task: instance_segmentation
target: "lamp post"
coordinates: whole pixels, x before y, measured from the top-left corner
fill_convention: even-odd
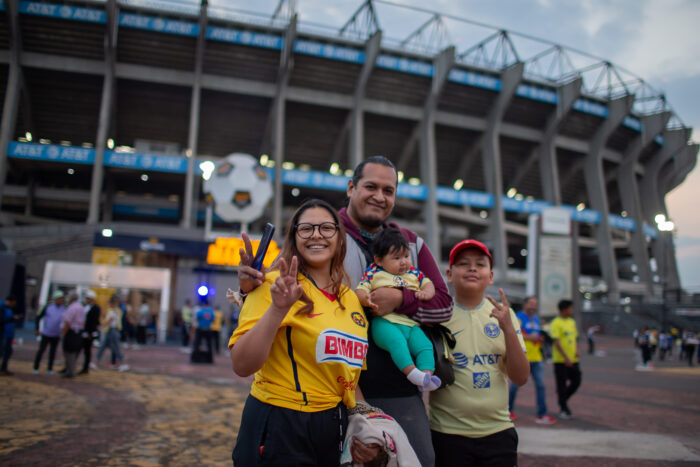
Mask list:
[[[668,243],[672,235],[675,226],[674,222],[666,218],[665,214],[660,213],[656,215],[654,219],[657,225],[661,243],[662,241],[661,256],[661,261],[659,261],[660,277],[662,285],[662,294],[663,298],[662,307],[662,327],[665,332],[667,325],[667,312],[668,308],[667,303],[668,271],[669,262],[667,257],[669,253],[669,247]]]

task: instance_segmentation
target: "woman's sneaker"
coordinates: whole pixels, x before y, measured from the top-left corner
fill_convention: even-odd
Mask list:
[[[558,419],[559,418],[564,420],[568,420],[572,418],[572,416],[571,412],[565,411],[560,412]]]
[[[120,364],[117,369],[121,372],[128,371],[130,368],[131,367],[127,364]]]

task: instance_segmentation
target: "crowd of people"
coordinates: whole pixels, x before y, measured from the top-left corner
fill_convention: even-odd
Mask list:
[[[493,257],[485,244],[469,238],[452,246],[445,282],[431,251],[418,234],[386,221],[393,209],[397,186],[397,172],[390,160],[376,155],[359,164],[347,186],[348,204],[338,212],[322,200],[309,200],[300,206],[289,221],[280,257],[267,272],[252,269],[253,251],[246,234],[239,269],[239,289],[231,298],[242,303],[238,326],[229,341],[233,372],[241,376],[255,375],[232,456],[235,465],[345,465],[392,460],[395,465],[517,465],[517,439],[512,408],[517,390],[532,373],[538,391],[537,423],[552,423],[556,420],[546,413],[542,380],[542,349],[545,339],[536,316],[537,299],[527,299],[523,313],[516,316],[502,290],[496,300],[485,293],[493,281]],[[572,301],[563,300],[550,331],[561,418],[572,418],[569,400],[581,382]],[[430,328],[445,327],[453,340],[439,352],[425,336]],[[443,350],[449,353],[452,362],[447,373],[438,372]],[[429,416],[423,401],[423,393],[429,393]]]
[[[53,291],[50,301],[37,313],[35,320],[36,334],[40,340],[38,349],[34,357],[33,373],[38,374],[44,354],[48,348],[47,374],[54,374],[54,364],[59,343],[63,352],[64,368],[59,371],[62,377],[69,378],[89,373],[90,369],[100,369],[99,365],[105,350],[110,350],[112,367],[120,371],[127,371],[130,367],[125,361],[121,348],[130,346],[136,349],[148,343],[147,336],[155,334],[156,317],[145,299],[140,308],[134,312],[123,297],[115,294],[109,298],[107,306],[103,309],[98,305],[96,292],[91,289],[86,292],[82,304],[76,290],[72,290],[67,293],[60,289]],[[82,353],[82,367],[78,372],[77,363]],[[93,362],[92,351],[97,346],[97,355]]]
[[[636,358],[637,362],[635,369],[639,371],[652,371],[654,367],[653,360],[658,357],[659,361],[674,358],[674,351],[678,361],[687,361],[689,367],[696,363],[700,364],[700,340],[698,334],[690,329],[679,329],[675,327],[660,330],[655,328],[642,327],[633,332],[634,344],[637,350]]]

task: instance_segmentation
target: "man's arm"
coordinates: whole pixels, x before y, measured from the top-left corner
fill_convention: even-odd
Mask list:
[[[558,338],[554,340],[554,345],[559,351],[561,353],[565,360],[565,365],[568,366],[572,366],[572,361],[563,349],[560,343],[560,341]]]

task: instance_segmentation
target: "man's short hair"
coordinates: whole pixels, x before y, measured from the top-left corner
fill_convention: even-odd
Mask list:
[[[573,304],[572,300],[564,299],[558,302],[558,308],[559,312],[560,312],[572,306]]]
[[[392,168],[397,174],[397,184],[398,182],[398,175],[397,170],[395,166],[389,159],[384,156],[380,155],[375,155],[365,159],[356,166],[354,170],[352,179],[353,185],[357,186],[360,180],[363,176],[363,172],[365,165],[370,163],[377,164]]]
[[[15,302],[17,301],[17,297],[16,296],[11,294],[12,295],[8,295],[5,300],[7,302],[11,301]]]
[[[383,257],[393,250],[400,251],[404,249],[408,250],[409,246],[408,241],[401,231],[395,227],[389,227],[382,230],[375,238],[373,242],[373,246],[374,254],[379,257]]]

